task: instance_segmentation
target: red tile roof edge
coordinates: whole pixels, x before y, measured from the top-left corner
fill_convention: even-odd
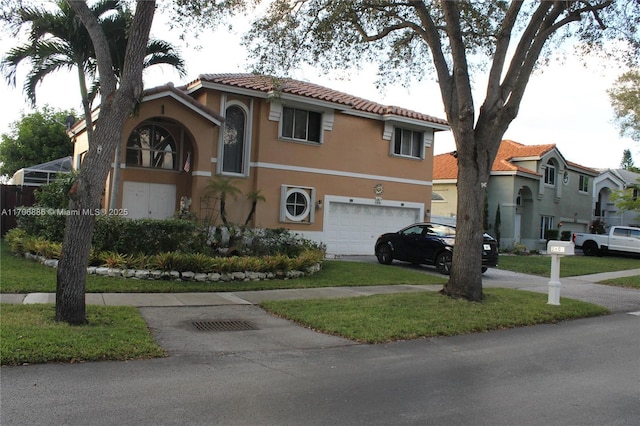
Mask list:
[[[446,120],[404,108],[384,105],[362,98],[312,83],[288,78],[282,78],[265,75],[245,73],[223,73],[221,74],[202,74],[195,80],[182,87],[184,89],[188,89],[194,86],[199,82],[207,82],[268,93],[276,91],[344,105],[354,110],[381,115],[392,115],[419,120],[441,125],[449,126]]]

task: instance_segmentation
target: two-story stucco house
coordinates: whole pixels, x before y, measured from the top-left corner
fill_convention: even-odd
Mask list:
[[[619,191],[627,189],[632,189],[634,197],[640,196],[640,174],[626,169],[607,169],[602,171],[600,175],[594,179],[593,200],[593,212],[594,220],[601,221],[605,228],[616,225],[640,226],[640,219],[637,211],[622,211],[618,209],[611,197],[613,191]]]
[[[191,199],[191,211],[200,217],[215,217],[217,205],[207,194],[207,183],[219,177],[231,178],[244,195],[258,190],[267,200],[258,204],[252,225],[264,228],[287,228],[308,238],[326,243],[328,254],[371,254],[377,235],[425,219],[431,204],[434,132],[448,130],[447,121],[398,107],[383,105],[307,82],[252,74],[205,74],[181,88],[168,85],[147,90],[135,117],[130,118],[123,130],[120,157],[115,161],[105,189],[105,204],[116,189],[116,208],[126,208],[130,218],[166,218],[175,214],[183,196]],[[245,196],[227,200],[228,219],[234,223],[243,223],[252,205]],[[75,164],[78,168],[88,145],[81,123],[75,127]]]
[[[488,215],[489,233],[496,235],[495,222],[498,206],[500,210],[500,223],[499,227],[501,247],[506,248],[518,243],[525,245],[529,250],[541,250],[546,248],[545,231],[549,229],[574,232],[586,232],[591,222],[593,179],[598,175],[597,171],[565,160],[554,144],[528,146],[509,140],[503,140],[493,163],[487,189]],[[455,153],[448,153],[435,156],[434,163],[432,212],[433,217],[454,217],[457,209],[457,191],[456,187],[458,168]]]

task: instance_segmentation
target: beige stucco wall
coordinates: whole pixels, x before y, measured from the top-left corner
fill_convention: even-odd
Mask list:
[[[431,216],[450,217],[457,215],[457,187],[455,183],[442,183],[434,182],[433,187],[433,192],[441,195],[444,199],[444,201],[431,201]]]
[[[245,194],[259,189],[267,200],[258,204],[254,225],[262,227],[287,227],[294,230],[319,231],[323,229],[321,207],[317,207],[314,224],[280,223],[281,185],[286,185],[316,188],[316,201],[328,196],[339,196],[375,199],[374,185],[381,184],[384,189],[382,196],[385,200],[423,203],[425,211],[431,209],[431,185],[433,158],[433,147],[425,147],[424,160],[395,157],[389,154],[392,141],[383,139],[384,125],[382,121],[348,115],[335,111],[332,131],[324,131],[323,144],[309,144],[278,139],[278,122],[269,120],[270,103],[265,99],[252,98],[229,94],[225,101],[241,101],[248,109],[252,107],[250,169],[247,177],[233,177],[236,186]],[[178,156],[179,170],[158,170],[126,166],[120,169],[120,186],[118,190],[118,208],[122,203],[124,181],[133,181],[172,184],[176,185],[176,211],[179,207],[180,196],[192,197],[191,210],[199,215],[205,214],[206,186],[216,175],[216,166],[220,128],[196,112],[172,98],[166,97],[145,102],[141,106],[136,116],[128,120],[123,130],[121,164],[126,163],[126,143],[130,133],[145,120],[168,120],[185,128],[184,147]],[[244,223],[251,205],[243,194],[236,199],[227,200],[228,219],[235,223]],[[222,94],[204,90],[196,95],[197,99],[221,115]],[[182,167],[187,151],[192,151],[191,173],[183,172]],[[86,138],[81,134],[76,141],[76,155],[86,149]],[[110,175],[105,196],[108,201]],[[175,140],[180,140],[179,133],[173,133]]]

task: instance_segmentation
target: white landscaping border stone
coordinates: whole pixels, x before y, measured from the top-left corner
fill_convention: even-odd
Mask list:
[[[206,282],[229,282],[236,281],[240,282],[274,280],[278,279],[283,280],[298,278],[314,274],[322,269],[322,264],[318,263],[309,267],[304,271],[294,270],[286,271],[268,272],[240,271],[228,273],[197,273],[190,271],[181,272],[177,271],[143,270],[113,268],[90,266],[87,269],[87,274],[92,275],[114,277],[129,279],[183,281]],[[58,259],[49,259],[29,253],[24,253],[24,257],[38,262],[50,267],[57,268],[58,264]]]

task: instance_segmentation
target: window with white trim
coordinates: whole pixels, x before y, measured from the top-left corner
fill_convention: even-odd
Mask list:
[[[225,121],[223,133],[222,168],[222,173],[235,173],[240,174],[244,172],[245,153],[246,115],[245,111],[239,106],[235,105],[231,105],[226,109],[225,116]]]
[[[580,192],[588,192],[589,179],[588,176],[582,175],[580,175],[579,180],[579,188],[578,188]]]
[[[399,156],[415,158],[423,158],[423,153],[424,137],[423,132],[415,131],[396,127],[394,130],[394,137],[393,154]]]
[[[299,223],[313,223],[314,218],[315,192],[314,188],[281,185],[281,197],[280,222]]]
[[[285,139],[289,139],[306,142],[320,143],[322,135],[322,113],[302,109],[287,107],[283,107],[281,125],[281,137]]]
[[[551,229],[553,229],[554,225],[553,224],[554,220],[553,216],[541,216],[540,229],[540,238],[541,240],[545,239],[545,231]]]
[[[555,186],[556,178],[556,167],[554,163],[550,160],[549,160],[546,165],[544,179],[544,183],[550,185]]]

